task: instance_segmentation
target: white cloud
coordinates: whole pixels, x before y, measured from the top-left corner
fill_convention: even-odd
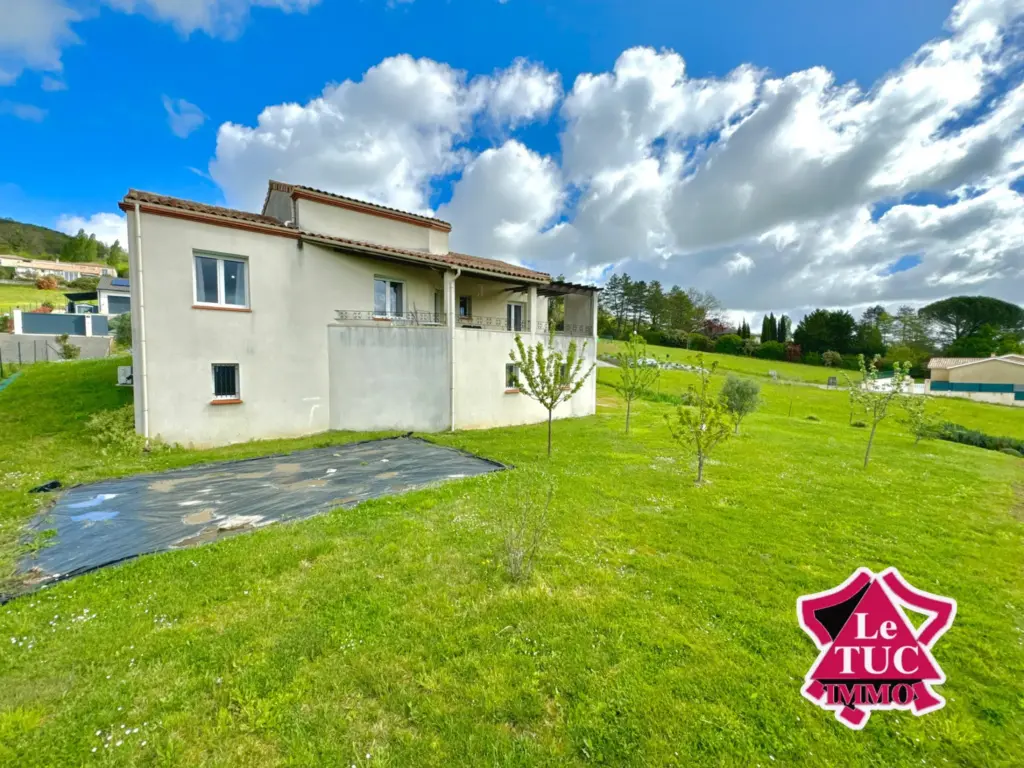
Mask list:
[[[46,75],[41,80],[41,88],[45,91],[52,92],[67,90],[67,84],[61,79]]]
[[[165,95],[161,99],[168,116],[168,123],[173,134],[180,138],[186,138],[203,124],[207,117],[200,108],[184,99],[173,99]]]
[[[478,78],[474,83],[476,95],[486,106],[486,112],[496,124],[514,127],[523,123],[547,117],[562,96],[561,79],[559,74],[546,71],[542,66],[519,59],[511,67],[488,78]]]
[[[737,252],[730,260],[726,262],[726,270],[730,275],[734,275],[738,273],[746,273],[755,267],[755,261],[741,252]]]
[[[127,221],[125,216],[111,213],[98,213],[86,218],[81,216],[64,214],[57,218],[56,228],[60,231],[73,236],[83,229],[88,234],[94,234],[98,240],[108,245],[112,244],[116,239],[127,250],[128,241],[127,228]]]
[[[10,115],[18,119],[31,122],[40,122],[44,120],[47,114],[46,110],[34,105],[4,100],[0,102],[0,115]]]
[[[71,25],[96,14],[102,4],[122,13],[141,14],[155,21],[171,24],[180,34],[187,36],[198,30],[213,37],[233,39],[243,31],[253,8],[274,8],[286,13],[307,11],[321,0],[0,0],[0,86],[14,83],[25,69],[58,72],[62,71],[61,52],[69,45],[81,42]]]

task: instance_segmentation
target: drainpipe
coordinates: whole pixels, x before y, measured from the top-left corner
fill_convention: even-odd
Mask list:
[[[146,449],[149,448],[150,435],[149,420],[148,375],[147,359],[143,269],[140,205],[136,202],[134,211],[135,229],[135,246],[136,268],[132,287],[137,288],[137,297],[139,326],[138,333],[139,354],[141,371],[140,382],[142,434],[145,440]]]
[[[455,356],[455,333],[456,301],[456,282],[461,274],[461,268],[457,268],[451,281],[448,323],[449,321],[450,341],[450,428],[453,433],[456,427],[456,412],[455,377],[456,373]]]

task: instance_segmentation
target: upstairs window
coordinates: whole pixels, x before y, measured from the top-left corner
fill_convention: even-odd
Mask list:
[[[472,304],[470,296],[459,296],[459,317],[464,318],[468,318],[472,317]]]
[[[195,289],[194,301],[196,305],[248,308],[247,277],[247,262],[241,259],[195,254],[194,259]]]
[[[374,278],[374,315],[380,317],[388,317],[402,315],[404,303],[404,282],[382,278]]]

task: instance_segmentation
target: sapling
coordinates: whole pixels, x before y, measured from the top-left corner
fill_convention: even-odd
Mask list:
[[[525,345],[519,333],[515,338],[516,348],[509,352],[509,358],[516,367],[519,391],[540,403],[547,411],[547,453],[550,458],[552,447],[552,426],[553,412],[558,405],[571,399],[582,387],[595,366],[591,364],[584,372],[586,347],[586,341],[578,352],[576,340],[571,340],[564,355],[555,345],[554,328],[551,328],[547,343],[540,341],[531,346]]]
[[[645,340],[634,332],[624,346],[619,358],[621,369],[620,382],[614,386],[626,401],[626,411],[625,432],[629,435],[632,402],[650,392],[660,373],[660,368],[656,363],[652,365],[647,353],[647,346]]]
[[[915,438],[915,445],[919,443],[922,438],[928,436],[931,430],[931,425],[926,414],[927,402],[927,396],[908,394],[901,397],[901,404],[904,414],[903,423],[907,425],[910,432]]]
[[[731,431],[729,414],[725,407],[710,391],[710,380],[718,363],[712,363],[709,370],[705,365],[703,353],[697,356],[700,388],[691,385],[688,390],[688,396],[693,406],[678,406],[674,415],[665,416],[672,437],[681,445],[693,450],[697,457],[697,484],[702,483],[704,465],[709,455],[717,444],[728,438]]]
[[[757,410],[760,404],[760,385],[755,381],[730,374],[719,395],[720,400],[732,418],[735,429],[735,435],[739,434],[742,420],[747,416]]]
[[[881,358],[877,355],[868,363],[863,355],[859,355],[858,359],[861,376],[861,382],[851,383],[860,390],[856,400],[857,405],[862,408],[867,417],[866,421],[871,426],[864,459],[864,468],[868,466],[874,438],[878,425],[887,416],[889,404],[904,397],[903,391],[909,378],[910,363],[894,363],[894,373],[889,387],[885,389],[876,389],[875,385],[878,379],[877,361]]]
[[[519,582],[527,580],[532,572],[534,562],[542,546],[548,530],[550,509],[555,490],[554,482],[543,473],[518,469],[506,474],[504,492],[502,496],[502,516],[501,520],[503,552],[506,570],[512,581]]]

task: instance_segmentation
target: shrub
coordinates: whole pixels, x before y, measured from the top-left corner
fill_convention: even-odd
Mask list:
[[[0,315],[0,333],[13,332],[13,321],[10,315],[2,314],[4,315]]]
[[[145,441],[143,437],[135,432],[134,407],[131,403],[114,410],[101,411],[88,418],[87,429],[91,440],[103,455],[129,455],[141,453],[144,449]]]
[[[81,348],[69,342],[69,334],[62,334],[55,337],[58,347],[58,353],[61,359],[66,360],[70,360],[77,359],[81,353]]]
[[[1002,453],[1019,458],[1024,458],[1024,453],[1021,452],[1012,448],[1003,448],[999,450]]]
[[[812,351],[803,356],[802,362],[809,365],[822,365],[822,358],[821,354]]]
[[[760,344],[754,351],[753,355],[758,358],[781,361],[786,359],[787,355],[787,349],[785,345],[777,341],[769,341]]]
[[[70,282],[69,286],[77,290],[84,291],[91,291],[96,290],[99,280],[97,277],[80,277]]]
[[[507,574],[515,583],[528,579],[547,532],[550,508],[555,489],[552,480],[540,474],[519,469],[507,474],[505,481],[505,488],[502,498],[504,506],[501,522],[504,562]]]
[[[935,438],[990,450],[1001,451],[1008,449],[1024,454],[1024,440],[1008,437],[995,437],[979,431],[970,429],[954,423],[946,422],[935,427]]]
[[[821,357],[822,364],[827,367],[835,367],[841,365],[843,361],[843,357],[840,353],[829,350],[823,353]]]
[[[14,267],[0,267],[0,279],[9,280],[14,280],[16,273]]]
[[[850,426],[857,428],[866,428],[867,424],[863,421],[857,421],[851,422]]]
[[[59,283],[56,277],[51,275],[45,275],[36,279],[35,284],[36,288],[40,290],[57,290],[59,287]]]
[[[755,381],[733,375],[729,375],[719,394],[720,399],[732,418],[735,429],[735,434],[739,434],[741,421],[748,415],[756,410],[760,403],[760,385]]]
[[[130,349],[132,345],[132,334],[131,315],[128,313],[124,313],[113,318],[110,322],[110,329],[112,330],[116,344],[122,348]]]
[[[744,341],[738,334],[725,334],[716,340],[714,346],[714,352],[722,354],[730,354],[737,355],[742,353],[744,348]]]
[[[785,345],[785,359],[790,362],[800,363],[802,356],[802,347],[798,344],[790,343]]]
[[[804,417],[809,421],[816,422],[820,422],[821,420],[820,418],[815,415],[811,414]]]
[[[699,333],[692,333],[687,335],[687,348],[696,351],[711,351],[714,344],[707,336]]]

